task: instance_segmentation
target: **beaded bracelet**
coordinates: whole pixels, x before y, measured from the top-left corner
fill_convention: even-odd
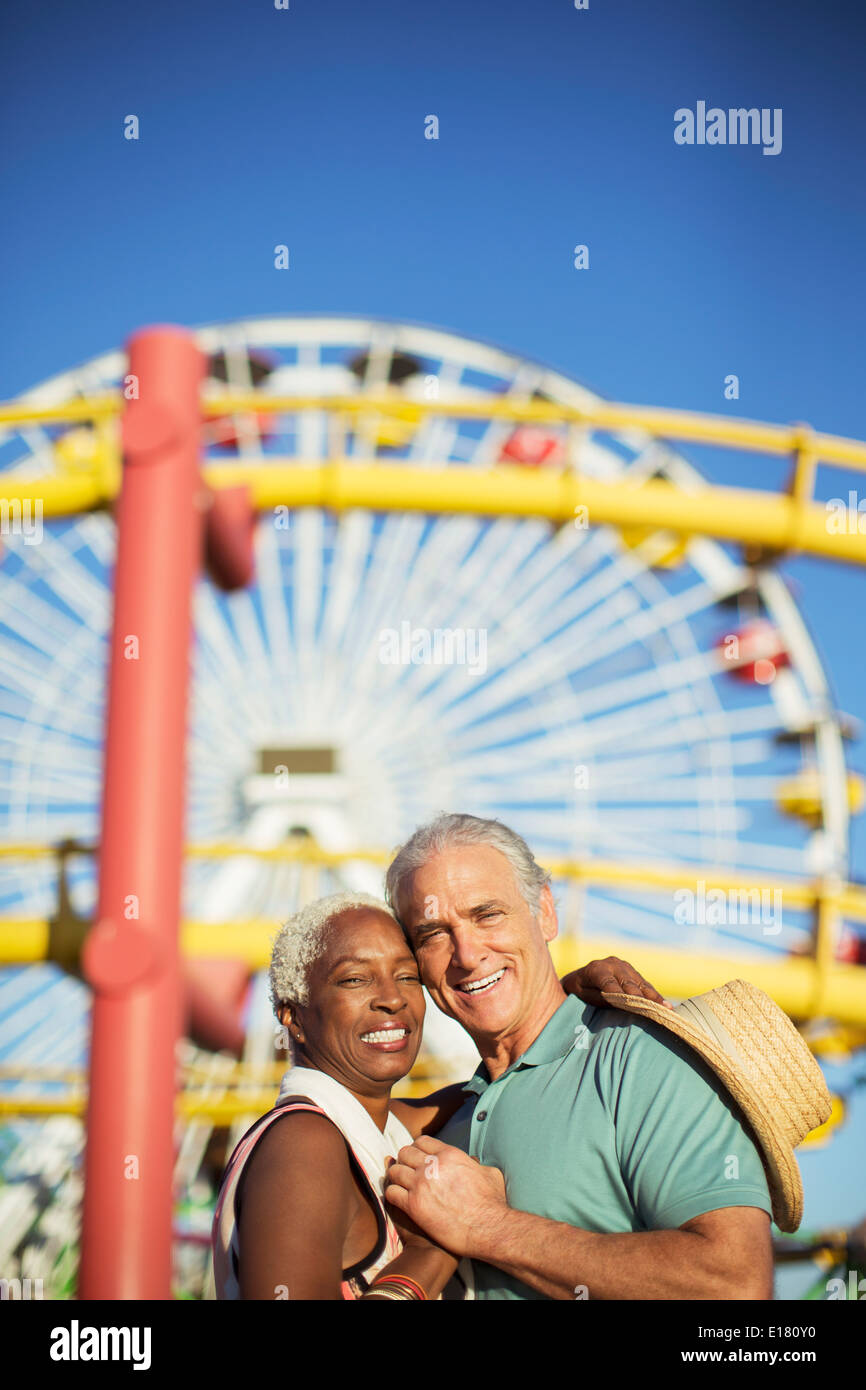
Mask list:
[[[414,1280],[405,1275],[397,1274],[391,1274],[373,1282],[370,1292],[382,1292],[386,1288],[396,1289],[398,1292],[386,1295],[409,1301],[428,1301],[428,1297],[424,1289]],[[399,1292],[402,1288],[405,1292]]]

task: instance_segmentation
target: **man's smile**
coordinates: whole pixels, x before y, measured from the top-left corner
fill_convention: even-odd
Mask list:
[[[477,979],[463,982],[456,987],[459,991],[467,995],[485,994],[493,990],[505,974],[506,967],[502,967],[499,971],[487,976]]]

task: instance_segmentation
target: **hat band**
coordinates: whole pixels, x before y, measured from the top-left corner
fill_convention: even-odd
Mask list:
[[[673,1010],[682,1015],[695,1024],[703,1031],[709,1033],[731,1059],[741,1063],[742,1059],[738,1050],[731,1037],[711,1008],[701,997],[686,999]]]

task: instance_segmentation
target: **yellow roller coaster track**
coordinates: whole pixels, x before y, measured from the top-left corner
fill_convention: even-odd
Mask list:
[[[643,941],[586,936],[571,931],[553,946],[557,966],[563,973],[596,957],[626,953],[633,964],[667,996],[682,997],[708,990],[743,974],[773,997],[792,1017],[802,1020],[827,1016],[846,1024],[866,1025],[866,967],[836,963],[833,951],[838,920],[866,921],[866,886],[827,881],[761,877],[721,871],[712,866],[624,862],[609,860],[566,860],[545,863],[554,880],[663,893],[680,889],[742,895],[779,890],[783,908],[813,911],[815,924],[811,955],[774,956],[756,950],[753,957],[717,955]],[[189,957],[223,957],[244,960],[252,971],[267,967],[279,921],[259,918],[209,922],[186,919],[181,926],[181,949]],[[268,849],[253,849],[236,842],[187,846],[188,857],[220,858],[243,857],[335,867],[355,861],[386,865],[392,856],[386,850],[366,848],[330,851],[305,838]],[[53,922],[43,919],[4,917],[0,919],[0,962],[18,964],[49,957]],[[40,858],[58,855],[58,846],[31,843],[0,845],[0,858]],[[80,846],[71,852],[93,854],[93,846]]]
[[[250,1065],[220,1054],[221,1070],[216,1074],[212,1068],[183,1067],[183,1085],[176,1098],[176,1115],[179,1120],[207,1120],[219,1126],[228,1126],[240,1120],[250,1119],[272,1108],[286,1064],[278,1062]],[[41,1119],[61,1115],[83,1118],[87,1104],[86,1074],[84,1070],[18,1064],[0,1066],[0,1081],[28,1085],[65,1083],[66,1090],[49,1094],[18,1090],[0,1095],[0,1121],[11,1117]],[[394,1093],[401,1096],[422,1096],[451,1079],[445,1062],[423,1057],[417,1060],[410,1077],[402,1079]]]
[[[318,506],[337,511],[352,509],[543,517],[562,524],[580,514],[586,524],[661,528],[681,537],[710,536],[772,552],[796,551],[866,565],[866,518],[857,507],[831,510],[813,497],[818,463],[866,472],[866,443],[814,432],[808,425],[783,426],[702,414],[607,403],[584,409],[537,401],[499,400],[413,402],[387,394],[339,397],[223,393],[202,398],[203,415],[216,417],[327,411],[337,426],[331,433],[331,455],[326,461],[270,456],[204,467],[204,477],[211,487],[248,485],[255,508]],[[341,456],[345,428],[354,415],[368,424],[377,418],[414,424],[429,416],[568,426],[568,462],[565,468],[530,470],[513,464],[488,469],[426,466],[420,469]],[[603,482],[580,473],[580,444],[592,430],[645,435],[790,457],[793,465],[787,493],[706,484],[690,491],[662,478]],[[45,515],[67,515],[108,506],[120,487],[117,436],[109,427],[124,405],[119,392],[52,405],[11,402],[0,405],[0,427],[55,422],[96,424],[95,448],[87,460],[48,476],[12,471],[3,474],[4,507],[38,499]]]

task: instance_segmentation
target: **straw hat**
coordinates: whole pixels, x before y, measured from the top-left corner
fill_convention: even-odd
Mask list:
[[[667,1029],[695,1050],[721,1080],[747,1120],[762,1157],[770,1191],[774,1221],[781,1231],[794,1232],[802,1220],[803,1188],[794,1148],[829,1117],[832,1103],[820,1068],[789,1018],[764,991],[743,980],[736,980],[684,1001],[673,1009],[635,996],[605,992],[604,999],[619,1010],[641,1014]]]

